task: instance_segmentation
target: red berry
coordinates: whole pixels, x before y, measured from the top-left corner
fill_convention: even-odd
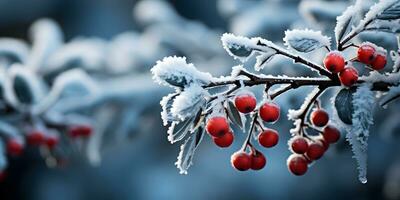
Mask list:
[[[22,154],[24,148],[23,143],[19,141],[16,139],[11,139],[7,141],[7,150],[8,154],[14,156],[18,156]]]
[[[266,159],[264,155],[260,152],[256,150],[251,156],[251,169],[255,170],[259,170],[263,168],[266,164]]]
[[[250,156],[246,153],[242,151],[237,151],[239,152],[235,152],[231,157],[231,163],[234,168],[240,171],[245,171],[249,169],[250,169],[252,161]]]
[[[322,134],[325,141],[329,143],[336,143],[340,138],[340,131],[335,127],[331,125],[329,125],[325,127]]]
[[[287,164],[289,171],[295,175],[299,176],[304,175],[307,171],[308,167],[308,163],[307,159],[303,156],[301,155],[293,154],[288,158],[287,163]]]
[[[207,131],[211,136],[216,137],[220,137],[224,135],[226,133],[230,131],[229,125],[227,119],[224,117],[220,117],[213,117],[208,120],[207,123],[206,127]]]
[[[357,82],[358,78],[358,71],[353,67],[346,67],[341,73],[340,71],[339,77],[342,84],[348,87],[349,87],[353,85]]]
[[[54,147],[58,145],[59,141],[59,138],[56,136],[49,136],[47,137],[45,142],[47,147],[50,149],[54,149]]]
[[[70,127],[68,131],[69,135],[74,138],[77,137],[87,137],[91,135],[92,133],[92,127],[88,125],[76,125],[71,127]]]
[[[258,137],[258,140],[261,146],[262,145],[264,147],[269,148],[274,146],[278,143],[279,139],[279,137],[278,132],[272,129],[266,129],[266,130],[260,133]]]
[[[375,57],[375,53],[376,51],[375,47],[370,44],[364,44],[358,48],[357,57],[359,61],[365,64],[369,64],[373,61]]]
[[[280,109],[278,105],[272,102],[265,102],[260,108],[259,113],[262,120],[266,122],[273,122],[277,121],[280,115]]]
[[[307,152],[308,148],[308,143],[306,139],[302,137],[298,137],[294,138],[291,142],[291,148],[293,152],[299,154],[303,154]]]
[[[26,135],[27,139],[28,144],[33,145],[39,145],[43,144],[43,143],[45,140],[45,136],[42,132],[38,131],[34,131],[30,133],[27,136]]]
[[[317,159],[321,158],[325,151],[326,150],[322,142],[318,141],[317,142],[313,142],[310,144],[308,149],[306,153],[307,157],[311,160],[319,160]]]
[[[256,108],[256,103],[257,105],[256,99],[253,94],[249,93],[251,94],[243,94],[236,96],[235,101],[235,105],[238,111],[242,113],[248,113],[252,111]]]
[[[316,126],[321,127],[325,126],[328,122],[329,120],[329,116],[327,112],[325,110],[321,109],[315,109],[311,114],[311,122]]]
[[[322,144],[323,148],[324,146],[324,151],[327,151],[329,147],[329,143],[322,137],[317,140]]]
[[[377,54],[375,58],[372,62],[371,65],[374,70],[380,70],[384,68],[387,62],[387,60],[386,55],[382,54]]]
[[[222,136],[220,137],[213,137],[213,140],[216,145],[222,148],[224,148],[228,147],[233,143],[234,137],[233,133],[231,131],[229,132],[228,132]]]
[[[326,56],[323,62],[324,62],[324,66],[331,72],[334,73],[338,73],[344,69],[345,65],[345,60],[341,54],[339,52],[333,51],[334,52],[329,52]]]

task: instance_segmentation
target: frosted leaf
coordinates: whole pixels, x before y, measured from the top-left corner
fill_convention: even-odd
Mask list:
[[[306,29],[304,30],[295,29],[293,30],[289,30],[285,31],[285,36],[283,39],[287,47],[294,50],[298,52],[307,53],[311,52],[315,50],[323,47],[327,47],[329,48],[331,44],[330,42],[330,38],[326,36],[322,35],[323,34],[319,31],[315,31]]]
[[[27,59],[29,50],[27,45],[24,41],[16,39],[8,38],[3,38],[1,39],[0,40],[0,57],[6,57],[9,61],[14,62],[23,62]]]
[[[350,6],[344,11],[342,15],[337,17],[337,22],[334,30],[337,43],[339,43],[345,34],[346,34],[350,31],[352,27],[355,23],[356,19],[356,15],[361,12],[362,8],[362,2],[361,0],[357,0],[355,4],[351,6]]]
[[[209,83],[213,78],[210,74],[198,71],[192,63],[187,63],[185,57],[179,57],[173,56],[175,57],[166,57],[161,61],[157,61],[157,63],[151,70],[153,75],[153,79],[157,82],[164,85],[171,86],[180,87],[184,87],[193,83],[204,85]]]
[[[232,122],[239,126],[239,127],[243,129],[243,123],[242,118],[240,114],[236,108],[233,102],[229,100],[227,102],[226,109],[228,117],[230,120]]]
[[[181,119],[182,121],[189,117],[190,117],[197,113],[197,111],[205,105],[206,101],[205,97],[208,96],[207,91],[200,86],[198,85],[192,85],[188,87],[175,98],[173,103],[172,104],[171,111],[172,115]]]
[[[176,121],[172,122],[172,123],[168,129],[167,134],[168,132],[168,141],[172,144],[181,140],[185,137],[192,127],[193,125],[194,119],[195,121],[196,116],[192,116],[192,117],[186,119],[182,121]]]
[[[359,174],[358,176],[359,180],[363,183],[367,183],[367,145],[369,134],[369,129],[373,122],[373,113],[372,113],[374,105],[374,93],[370,90],[370,86],[366,84],[360,86],[354,94],[352,103],[354,107],[354,112],[352,116],[353,125],[349,129],[347,133],[346,138],[349,142],[352,148],[353,153],[355,158],[357,162]]]
[[[387,105],[387,104],[396,99],[400,97],[400,86],[394,86],[396,87],[391,87],[390,89],[385,96],[382,97],[379,103],[382,107],[383,105],[385,109]]]
[[[202,140],[204,133],[204,129],[205,128],[201,127],[199,129],[187,139],[186,139],[184,143],[180,148],[180,152],[177,158],[177,160],[175,164],[180,171],[180,174],[187,174],[187,171],[189,168],[193,163],[193,158],[195,151]]]
[[[400,33],[400,21],[399,19],[397,20],[392,20],[388,21],[380,20],[376,20],[365,27],[365,30],[370,31],[378,31],[392,33]]]
[[[33,42],[32,47],[31,53],[28,61],[26,65],[34,68],[38,68],[42,67],[50,55],[62,45],[63,39],[63,35],[61,29],[55,21],[48,19],[42,19],[37,21],[31,26],[30,31],[30,36]]]
[[[261,40],[265,41],[267,44],[275,46],[272,42],[265,40],[261,38],[249,38],[241,36],[236,36],[230,33],[225,33],[221,38],[222,43],[224,48],[229,54],[230,55],[236,59],[240,60],[242,62],[246,62],[256,51],[261,53],[261,52],[269,54],[275,54],[275,50],[269,47],[265,46],[259,46],[258,43]]]
[[[351,125],[352,123],[352,114],[354,113],[353,102],[352,104],[353,99],[353,95],[356,91],[356,88],[352,87],[354,88],[347,89],[349,88],[344,88],[337,93],[334,100],[334,106],[338,117],[343,123]]]
[[[78,38],[65,45],[54,53],[48,60],[47,69],[42,70],[50,70],[52,71],[62,69],[70,69],[74,67],[81,67],[85,69],[94,70],[104,65],[106,54],[106,44],[103,40],[95,38]]]
[[[46,90],[42,81],[33,71],[29,68],[24,67],[18,64],[13,64],[7,71],[7,75],[5,80],[4,87],[5,99],[12,105],[16,107],[21,104],[30,105],[34,104],[40,101],[45,95]]]
[[[160,102],[160,104],[162,108],[161,117],[163,121],[163,125],[167,127],[168,123],[175,121],[178,121],[179,119],[173,116],[171,112],[172,104],[173,103],[175,98],[180,94],[178,93],[171,93],[170,95],[164,96]]]
[[[274,51],[269,51],[265,53],[259,53],[261,54],[256,57],[255,71],[259,71],[264,68],[265,64],[266,64],[272,59],[275,54],[276,56],[276,52]]]

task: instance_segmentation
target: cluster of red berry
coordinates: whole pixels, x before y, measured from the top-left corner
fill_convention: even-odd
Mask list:
[[[298,135],[289,140],[289,144],[290,150],[294,153],[287,159],[287,164],[289,171],[296,175],[302,175],[306,173],[309,165],[314,161],[320,159],[323,155],[328,149],[330,144],[335,143],[340,139],[340,131],[334,126],[330,124],[328,125],[329,120],[329,116],[327,112],[322,109],[318,108],[312,112],[310,116],[310,119],[313,125],[319,128],[323,128],[320,135],[311,137],[307,135]]]
[[[233,154],[231,158],[231,163],[234,168],[240,171],[245,171],[249,169],[258,170],[262,169],[266,163],[266,159],[264,155],[253,146],[247,143],[245,147],[250,146],[250,153],[245,152],[245,148]],[[227,118],[223,116],[213,116],[207,122],[206,129],[213,139],[214,143],[218,146],[223,148],[228,147],[233,143],[234,138],[233,133],[229,126]],[[256,99],[252,93],[248,92],[249,93],[237,95],[234,100],[236,108],[240,113],[247,114],[253,112],[257,105]],[[280,110],[279,106],[271,102],[265,102],[259,109],[258,113],[261,119],[266,122],[273,122],[277,121],[280,115]],[[279,138],[278,131],[271,129],[266,129],[259,126],[262,130],[258,137],[259,144],[266,148],[270,148],[274,146],[278,143]]]
[[[31,130],[26,136],[26,141],[28,145],[35,146],[46,146],[49,150],[53,150],[59,143],[60,139],[58,135],[52,134],[47,134],[40,130]],[[72,138],[76,138],[80,137],[85,138],[89,137],[92,133],[92,127],[88,125],[76,125],[69,127],[67,131],[68,135]],[[11,156],[19,156],[23,153],[24,145],[23,141],[17,138],[10,138],[7,142],[7,153]]]
[[[344,57],[342,56],[340,52],[336,51],[330,51],[326,56],[324,60],[324,65],[330,72],[335,73],[339,73],[339,79],[343,85],[349,87],[356,83],[358,79],[358,73],[357,69],[350,65],[350,63],[345,61]],[[386,51],[379,47],[374,44],[368,42],[364,43],[358,48],[356,61],[366,64],[370,69],[376,70],[380,70],[384,68],[387,62]]]

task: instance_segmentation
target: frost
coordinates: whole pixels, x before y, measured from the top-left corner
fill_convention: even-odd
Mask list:
[[[359,180],[363,183],[367,183],[367,145],[369,134],[369,129],[373,122],[373,117],[374,97],[374,93],[370,89],[370,85],[366,84],[362,84],[357,90],[354,94],[352,104],[353,102],[354,112],[352,118],[353,125],[349,129],[346,137],[352,147],[353,155],[357,162],[359,173]]]
[[[160,102],[160,104],[162,108],[161,117],[163,121],[163,125],[165,126],[169,125],[167,124],[174,121],[176,121],[180,120],[173,116],[171,112],[172,104],[174,101],[174,100],[179,93],[171,93],[170,95],[164,96]]]
[[[180,174],[187,174],[187,171],[189,167],[194,163],[192,162],[195,151],[202,140],[204,133],[204,128],[199,128],[196,132],[187,139],[186,139],[184,143],[180,148],[180,152],[177,158],[177,160],[175,164],[180,171]]]
[[[362,9],[362,2],[361,0],[357,0],[355,4],[351,6],[350,6],[344,11],[342,15],[337,17],[337,22],[334,30],[337,43],[339,43],[345,34],[348,33],[354,24],[356,20],[356,16]]]
[[[376,71],[372,71],[368,76],[363,76],[358,79],[361,80],[365,82],[373,83],[382,82],[394,84],[396,85],[400,83],[400,73],[394,73],[386,74],[382,74]]]
[[[173,56],[175,57],[166,57],[161,61],[157,61],[157,63],[151,70],[154,80],[159,83],[167,86],[184,87],[193,83],[204,85],[209,83],[213,78],[211,74],[198,71],[192,63],[187,63],[185,57],[179,57]]]
[[[379,104],[385,108],[386,108],[387,104],[396,99],[400,97],[400,86],[394,86],[396,87],[391,87],[389,91],[386,95],[382,97],[379,103]]]
[[[270,53],[275,52],[274,50],[268,47],[261,47],[257,45],[258,41],[262,40],[264,39],[258,38],[249,38],[240,36],[236,36],[232,34],[228,33],[225,33],[221,38],[222,43],[224,48],[229,54],[230,55],[236,59],[240,60],[242,62],[246,62],[249,57],[251,57],[255,51],[261,51],[269,54]],[[272,45],[275,46],[272,42],[264,40],[267,43],[272,46]]]
[[[16,39],[8,38],[3,38],[1,39],[0,40],[0,57],[6,57],[12,62],[23,62],[27,59],[28,55],[28,47],[26,43],[24,41]]]
[[[331,44],[330,42],[330,38],[326,36],[322,35],[323,34],[319,31],[314,31],[306,29],[304,30],[300,30],[297,29],[293,30],[289,30],[285,31],[285,36],[283,39],[285,43],[285,45],[289,48],[294,50],[298,52],[307,53],[311,52],[315,50],[323,47],[327,47],[329,48]]]
[[[256,61],[255,68],[256,71],[259,71],[264,68],[265,64],[267,64],[273,57],[276,53],[275,51],[269,51],[265,53],[262,53],[256,57]]]
[[[288,119],[290,120],[294,120],[299,119],[300,115],[305,112],[305,108],[306,110],[308,103],[309,105],[314,96],[318,93],[320,89],[318,87],[311,91],[305,99],[303,103],[298,110],[296,110],[290,109],[288,112]]]
[[[171,110],[172,115],[181,119],[182,121],[191,116],[192,116],[197,113],[198,110],[205,105],[206,101],[206,98],[208,95],[207,91],[200,86],[198,85],[192,85],[188,87],[175,98],[172,105]]]

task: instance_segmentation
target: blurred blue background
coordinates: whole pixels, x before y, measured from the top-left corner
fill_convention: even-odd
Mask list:
[[[358,181],[356,165],[347,142],[342,139],[339,143],[330,149],[327,155],[313,165],[305,176],[297,177],[290,174],[286,166],[286,159],[290,153],[287,148],[287,141],[291,124],[284,116],[274,127],[282,134],[278,147],[263,150],[267,158],[267,167],[260,171],[237,172],[230,165],[230,155],[240,147],[245,135],[237,132],[234,145],[228,149],[219,149],[214,145],[209,137],[205,137],[194,158],[194,166],[190,168],[188,175],[180,175],[174,164],[179,151],[179,145],[172,145],[167,141],[166,128],[162,126],[158,101],[170,91],[166,88],[160,88],[157,93],[144,93],[143,99],[151,100],[152,104],[146,107],[135,120],[136,126],[126,139],[117,142],[113,142],[102,150],[102,163],[95,167],[79,157],[71,159],[66,166],[54,169],[48,168],[35,150],[28,151],[22,158],[11,159],[7,179],[0,184],[0,199],[35,199],[39,200],[102,199],[263,199],[400,199],[400,186],[399,103],[393,104],[389,110],[376,109],[376,124],[371,131],[371,136],[369,140],[368,183],[364,185]],[[151,81],[149,70],[156,61],[167,55],[185,55],[202,70],[211,72],[215,75],[229,74],[231,65],[239,64],[227,55],[220,44],[219,38],[222,33],[229,32],[249,36],[261,36],[280,43],[285,30],[292,27],[305,27],[319,29],[330,35],[336,18],[352,1],[282,0],[171,0],[160,4],[149,1],[99,0],[0,0],[0,37],[13,37],[28,40],[28,27],[36,20],[44,17],[53,19],[59,23],[65,34],[65,41],[78,37],[98,37],[107,41],[124,32],[135,34],[139,37],[137,45],[131,48],[136,52],[146,52],[135,60],[128,70],[133,74],[142,75]],[[293,65],[291,61],[275,60],[270,65],[275,65],[274,69],[265,69],[268,73],[294,75],[312,75],[307,71]],[[278,101],[286,109],[299,107],[305,90],[279,97]],[[365,35],[364,37],[393,49],[395,44],[394,39],[386,35],[377,35],[373,36]],[[144,86],[150,81],[143,82],[137,81]],[[330,102],[326,101],[324,105],[329,108]],[[141,105],[140,101],[131,103]],[[325,99],[329,100],[329,95],[325,95]]]

